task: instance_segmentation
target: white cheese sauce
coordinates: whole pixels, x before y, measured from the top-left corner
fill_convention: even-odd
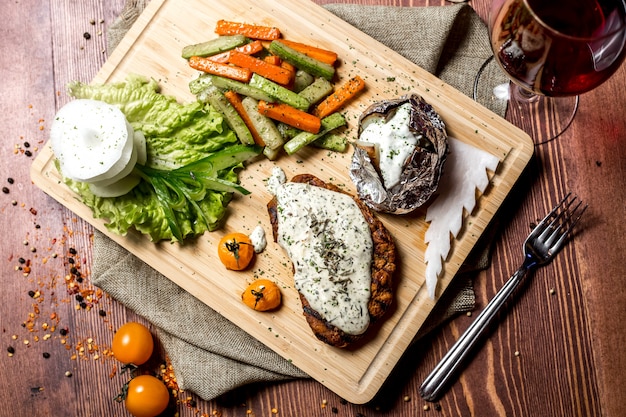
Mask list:
[[[272,170],[272,173],[270,177],[267,182],[267,189],[272,195],[276,195],[278,188],[286,182],[286,176],[283,170],[279,167],[275,166]]]
[[[325,320],[348,334],[362,334],[369,325],[368,303],[371,295],[371,267],[373,246],[370,229],[360,209],[350,196],[323,188],[300,183],[284,183],[276,188],[278,223],[278,242],[286,251],[294,266],[295,272],[294,279],[297,290],[302,293],[309,303]]]
[[[397,108],[393,117],[386,122],[384,118],[372,116],[360,135],[359,140],[373,144],[378,146],[379,152],[379,167],[385,188],[389,189],[399,183],[402,171],[406,160],[413,152],[417,145],[419,137],[414,134],[409,128],[411,104],[405,103]]]
[[[249,236],[253,246],[255,253],[261,253],[266,247],[267,243],[266,238],[265,231],[261,225],[257,225]]]

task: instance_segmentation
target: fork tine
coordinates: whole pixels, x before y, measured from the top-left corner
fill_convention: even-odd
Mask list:
[[[567,201],[571,195],[573,193],[569,192],[545,217],[541,220],[540,225],[543,225],[551,219],[557,212],[559,210],[564,207],[566,208],[569,206],[570,202]],[[560,215],[556,215],[557,218]]]
[[[562,213],[565,218],[563,222],[558,227],[546,243],[547,246],[550,246],[550,251],[554,251],[558,250],[567,238],[586,210],[588,206],[587,204],[581,208],[583,201],[574,196],[574,197],[566,206],[564,211],[559,214],[560,217]],[[563,226],[568,224],[567,229],[558,236],[558,234],[563,227]],[[578,203],[570,210],[570,206],[578,199]],[[555,243],[551,243],[557,236],[558,238]]]
[[[561,201],[545,218],[547,221],[552,215],[554,217],[539,236],[538,239],[544,242],[546,246],[552,246],[554,241],[559,237],[564,224],[568,222],[570,217],[569,214],[571,204],[576,200],[575,195],[572,200],[568,200],[572,193],[568,193]],[[560,210],[557,215],[556,210]]]
[[[579,202],[574,208],[571,212],[570,218],[570,222],[569,226],[565,232],[564,231],[564,236],[565,236],[569,235],[574,227],[578,222],[588,207],[588,203],[584,206],[573,220],[571,220],[574,216],[582,204],[582,200],[579,200]]]
[[[552,220],[556,213],[565,203],[571,194],[571,191],[542,219],[540,221],[533,229],[527,239],[536,238],[545,238],[545,234],[550,228],[554,221],[558,215]],[[547,228],[545,224],[549,221],[551,221],[550,225]]]

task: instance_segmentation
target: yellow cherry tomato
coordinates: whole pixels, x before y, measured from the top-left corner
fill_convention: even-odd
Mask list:
[[[151,375],[141,375],[132,379],[128,384],[125,401],[125,406],[129,413],[136,417],[154,417],[159,415],[167,408],[170,398],[168,389],[161,380]]]
[[[112,343],[113,354],[116,359],[125,364],[141,365],[148,361],[153,353],[154,345],[154,341],[151,333],[148,328],[141,324],[136,322],[130,322],[121,326],[114,335]]]
[[[273,282],[267,279],[257,279],[248,286],[242,294],[242,301],[251,308],[258,311],[265,311],[277,308],[281,303],[281,293],[279,287]]]
[[[249,237],[242,233],[236,232],[227,234],[220,240],[218,247],[218,254],[219,258],[226,268],[232,270],[243,270],[249,265],[254,255],[254,248]]]

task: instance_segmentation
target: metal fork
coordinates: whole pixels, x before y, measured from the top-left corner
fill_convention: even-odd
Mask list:
[[[524,251],[525,257],[523,263],[513,276],[509,279],[448,352],[424,381],[420,387],[420,396],[428,401],[435,401],[459,368],[464,360],[493,322],[500,310],[511,297],[528,272],[535,268],[549,263],[563,246],[572,230],[587,208],[579,198],[568,193],[559,204],[550,211],[531,232],[524,242]]]

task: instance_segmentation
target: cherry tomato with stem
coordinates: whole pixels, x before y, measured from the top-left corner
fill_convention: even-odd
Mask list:
[[[135,417],[156,417],[165,411],[169,403],[170,399],[169,392],[163,381],[152,375],[141,375],[132,378],[124,388],[121,398],[123,398],[127,411]]]
[[[247,235],[237,232],[226,234],[220,241],[218,245],[218,254],[219,258],[226,268],[232,270],[244,270],[250,263],[254,255],[254,248],[250,238]]]

